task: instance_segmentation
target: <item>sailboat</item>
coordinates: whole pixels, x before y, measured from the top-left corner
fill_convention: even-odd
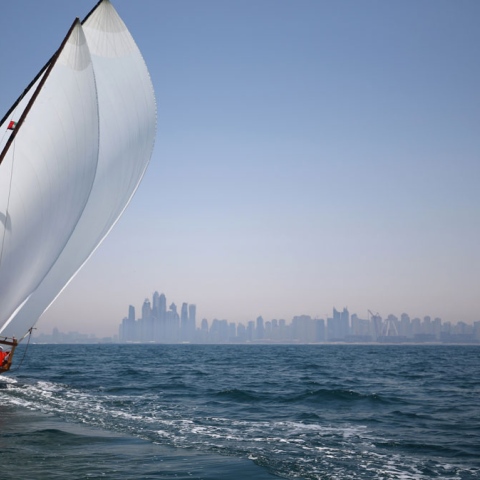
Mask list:
[[[127,207],[144,175],[152,154],[156,133],[156,101],[151,79],[142,55],[127,28],[109,0],[100,0],[83,21],[75,20],[59,48],[27,87],[0,122],[0,374],[10,369],[16,346],[28,336],[36,322],[55,300],[106,237]]]

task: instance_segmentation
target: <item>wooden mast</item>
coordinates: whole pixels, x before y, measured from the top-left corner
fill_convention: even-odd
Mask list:
[[[41,73],[46,69],[46,72],[28,103],[17,122],[15,127],[6,143],[4,148],[0,155],[0,164],[1,164],[9,148],[16,136],[21,126],[29,112],[42,88],[55,65],[57,60],[65,46],[75,26],[80,23],[79,18],[76,18],[62,42],[59,48],[47,64],[38,74],[30,85],[34,83]],[[28,88],[15,103],[14,106],[20,101],[28,90]],[[11,112],[14,107],[12,107],[7,114]]]

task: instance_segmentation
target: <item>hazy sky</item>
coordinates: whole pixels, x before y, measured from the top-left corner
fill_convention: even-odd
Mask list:
[[[368,309],[383,315],[439,316],[449,322],[480,320],[480,57],[479,0],[326,1],[284,0],[112,0],[136,40],[150,69],[158,104],[158,135],[150,167],[133,201],[109,237],[37,326],[41,332],[53,328],[112,335],[132,303],[140,313],[142,302],[156,290],[165,293],[168,302],[197,304],[197,317],[246,322],[262,315],[266,320],[304,314],[325,318],[335,305],[366,318]],[[59,45],[75,17],[83,18],[97,0],[18,0],[1,2],[0,21],[0,112],[5,112]]]

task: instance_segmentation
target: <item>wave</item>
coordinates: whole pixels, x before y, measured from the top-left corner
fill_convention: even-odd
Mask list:
[[[300,402],[317,403],[333,403],[337,405],[340,403],[368,402],[374,404],[390,404],[395,402],[376,393],[370,393],[364,394],[353,390],[341,389],[321,389],[313,390],[309,389],[300,394],[296,394],[289,396],[283,396],[282,401],[286,403],[296,403]]]
[[[247,403],[260,401],[262,400],[262,396],[253,393],[238,389],[231,389],[220,391],[215,394],[216,397],[225,399],[229,399],[236,402],[247,402]]]
[[[33,446],[38,444],[41,445],[56,445],[60,444],[64,447],[73,447],[90,446],[95,443],[103,442],[103,439],[97,435],[85,435],[74,433],[57,428],[46,428],[44,429],[34,430],[22,435],[26,438],[22,439],[25,444]]]
[[[294,478],[314,479],[325,478],[326,472],[335,472],[334,478],[388,478],[417,479],[426,478],[418,474],[419,455],[407,444],[402,446],[404,454],[399,455],[398,445],[380,438],[364,425],[347,424],[326,425],[313,416],[299,421],[257,420],[244,420],[215,416],[202,416],[184,405],[163,403],[158,395],[108,395],[84,391],[53,382],[23,383],[9,380],[6,391],[0,391],[0,398],[8,397],[12,403],[47,413],[91,427],[99,427],[103,430],[132,435],[158,444],[250,459],[254,462],[265,467],[274,474]],[[72,446],[85,446],[96,440],[87,435],[78,435],[48,428],[36,431],[32,438],[32,445],[37,442],[60,443]],[[338,402],[363,401],[379,401],[376,396],[347,390],[321,390],[307,391],[300,395],[300,402],[312,397],[316,401],[334,400]],[[238,389],[217,391],[218,398],[248,403],[260,399],[256,394]],[[429,460],[431,471],[440,472],[447,468]],[[350,476],[349,465],[357,465],[358,472],[354,477]]]
[[[361,371],[357,377],[337,363],[330,365],[329,370],[337,372],[337,378],[317,373],[307,375],[273,349],[269,359],[265,353],[261,367],[246,369],[241,357],[237,367],[228,369],[218,353],[215,370],[209,360],[212,355],[202,358],[199,350],[186,349],[193,354],[182,359],[172,354],[169,366],[158,360],[155,349],[151,349],[152,358],[147,358],[141,374],[118,374],[112,360],[109,369],[102,367],[85,375],[58,375],[63,368],[42,373],[43,381],[9,376],[0,390],[0,404],[16,405],[57,418],[70,425],[81,425],[118,435],[127,435],[150,443],[204,453],[218,453],[229,457],[248,458],[280,477],[309,479],[330,478],[355,479],[377,479],[480,478],[480,464],[471,454],[478,445],[478,423],[474,414],[477,410],[473,392],[457,389],[450,390],[450,397],[431,394],[433,387],[426,390],[423,383],[407,380],[404,384],[391,366],[381,374],[377,369],[370,382],[366,378],[371,372]],[[61,442],[63,433],[39,429],[37,434]],[[457,423],[460,412],[456,409],[453,416],[448,416],[448,406],[461,405],[465,412]],[[88,434],[84,437],[64,437],[67,443],[88,440]],[[311,351],[306,348],[304,356],[308,365]],[[459,378],[463,378],[465,369],[459,369]],[[448,448],[448,441],[455,445],[454,450]]]

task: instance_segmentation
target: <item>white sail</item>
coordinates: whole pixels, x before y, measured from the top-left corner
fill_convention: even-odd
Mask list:
[[[42,282],[16,314],[14,319],[2,334],[9,336],[19,336],[29,329],[65,287],[112,228],[130,201],[144,174],[152,153],[156,131],[156,106],[153,88],[148,71],[140,52],[125,25],[109,1],[104,0],[89,14],[83,25],[94,68],[98,99],[100,146],[97,173],[88,202],[74,231],[57,261]]]
[[[59,52],[0,126],[1,145],[0,184],[0,333],[10,326],[13,317],[21,305],[25,303],[47,274],[67,243],[82,213],[90,195],[96,173],[99,145],[99,126],[95,79],[89,51],[81,25],[77,20]],[[18,122],[12,131],[8,128],[11,122]],[[23,329],[15,332],[19,335],[26,333]]]

